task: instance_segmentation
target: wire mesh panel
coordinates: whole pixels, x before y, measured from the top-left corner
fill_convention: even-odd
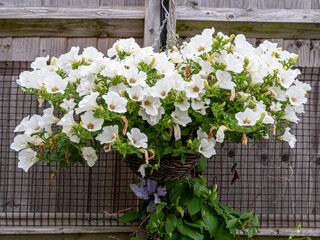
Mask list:
[[[136,178],[115,153],[102,153],[95,165],[91,168],[79,164],[63,170],[55,177],[52,189],[49,184],[49,172],[48,167],[40,164],[33,166],[27,174],[17,167],[17,154],[9,147],[15,136],[14,129],[24,117],[34,114],[42,114],[42,109],[46,107],[39,108],[35,96],[25,93],[17,86],[16,81],[20,72],[29,68],[30,63],[24,62],[0,62],[0,139],[1,143],[0,176],[0,226],[116,226],[123,225],[107,214],[114,213],[130,208],[137,208],[139,202],[132,193],[127,193],[127,186]],[[217,154],[208,162],[208,166],[204,174],[210,183],[217,184],[221,188],[220,197],[223,203],[242,211],[252,209],[260,218],[262,227],[292,227],[303,221],[304,227],[315,228],[320,227],[320,179],[318,175],[320,168],[319,126],[318,122],[320,111],[318,104],[320,89],[319,90],[320,73],[318,68],[303,68],[300,79],[311,84],[313,89],[308,95],[309,102],[305,107],[306,112],[301,118],[301,124],[291,126],[298,141],[294,149],[290,149],[287,143],[275,142],[268,140],[264,140],[254,145],[251,141],[244,147],[238,144],[226,143],[223,149],[216,146]],[[236,168],[241,180],[230,184],[233,177],[232,166]]]

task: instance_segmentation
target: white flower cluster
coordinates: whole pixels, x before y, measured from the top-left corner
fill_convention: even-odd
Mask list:
[[[182,139],[182,130],[191,123],[195,126],[199,141],[197,152],[208,158],[215,154],[214,144],[225,140],[225,131],[242,131],[244,127],[253,127],[257,124],[276,124],[278,112],[284,112],[280,118],[297,123],[299,119],[295,113],[303,113],[303,106],[307,101],[305,96],[310,86],[297,80],[298,70],[292,70],[289,65],[297,59],[295,55],[277,48],[276,44],[266,41],[257,48],[248,43],[243,35],[236,36],[232,45],[230,38],[220,33],[213,39],[214,29],[205,29],[202,34],[194,37],[178,51],[155,53],[151,47],[140,48],[132,38],[119,40],[107,51],[108,58],[93,47],[86,48],[79,55],[79,47],[72,47],[69,52],[49,61],[49,56],[37,58],[31,65],[33,71],[22,72],[17,82],[25,91],[38,95],[40,104],[46,99],[53,106],[45,110],[43,116],[36,115],[24,118],[14,132],[24,132],[15,138],[10,148],[19,151],[19,167],[27,171],[35,163],[41,160],[37,150],[46,147],[50,150],[49,144],[54,145],[55,135],[51,129],[52,124],[57,124],[60,128],[59,134],[65,134],[73,145],[79,145],[79,150],[89,166],[93,166],[97,159],[96,150],[100,150],[82,143],[81,129],[85,129],[90,135],[90,139],[109,149],[119,141],[137,149],[148,149],[150,145],[149,136],[151,136],[153,127],[160,124],[173,131],[175,141]],[[233,117],[240,130],[233,129],[233,125],[215,120],[213,103],[218,103],[222,106],[229,104],[218,100],[218,92],[235,105]],[[216,128],[215,139],[201,129],[203,122],[196,123],[195,114],[207,118],[209,125],[214,127],[209,134]],[[285,134],[278,139],[288,141],[292,148],[296,140],[287,127]],[[58,111],[64,115],[59,119],[52,115]],[[125,119],[129,125],[128,132],[121,119]],[[141,129],[141,125],[150,126],[150,130]],[[256,97],[255,89],[261,94]],[[79,123],[74,119],[80,119]],[[122,130],[123,134],[118,134]]]

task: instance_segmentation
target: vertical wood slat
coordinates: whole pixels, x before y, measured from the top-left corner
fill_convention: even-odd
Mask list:
[[[38,58],[38,52],[40,44],[40,38],[38,37],[30,37],[26,38],[12,38],[11,53],[10,59],[7,60],[20,61],[33,61],[37,56]]]
[[[160,1],[149,0],[145,0],[145,13],[144,34],[144,46],[150,46],[154,43],[158,33],[160,26]],[[155,47],[156,52],[160,47],[160,41],[158,41],[157,45],[159,45]]]
[[[0,59],[1,61],[5,60],[9,60],[11,57],[11,52],[12,38],[10,37],[6,38],[0,38]]]
[[[283,48],[288,51],[291,52],[295,53],[300,56],[299,57],[297,61],[296,66],[298,66],[305,67],[310,66],[310,40],[284,40],[284,43]]]

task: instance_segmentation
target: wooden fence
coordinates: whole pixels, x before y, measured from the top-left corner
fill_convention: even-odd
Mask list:
[[[305,72],[306,80],[313,80],[316,90],[310,106],[313,116],[308,115],[309,120],[300,131],[302,145],[298,148],[303,154],[290,152],[284,145],[266,143],[259,146],[245,149],[234,145],[229,145],[209,162],[208,176],[221,177],[217,181],[222,187],[223,201],[237,203],[236,207],[244,203],[256,202],[250,206],[258,208],[266,226],[274,229],[262,229],[262,234],[287,235],[297,221],[308,222],[307,226],[311,234],[320,236],[320,210],[318,205],[320,200],[319,175],[320,170],[318,128],[318,80],[320,61],[320,2],[315,0],[228,0],[176,0],[170,3],[170,10],[181,42],[200,32],[203,28],[215,26],[216,30],[229,34],[244,33],[255,47],[265,39],[276,42],[286,50],[297,53],[299,58],[297,63],[299,67],[306,67]],[[160,0],[36,0],[0,0],[0,61],[33,61],[36,56],[57,56],[68,51],[73,46],[87,47],[92,46],[105,53],[118,38],[134,37],[139,44],[148,46],[153,44],[161,23]],[[2,122],[2,150],[0,164],[0,170],[3,174],[0,178],[0,223],[1,233],[32,232],[48,232],[53,231],[70,232],[107,231],[104,227],[80,227],[93,225],[83,220],[91,218],[94,213],[97,219],[106,218],[101,210],[105,203],[94,202],[91,209],[77,209],[77,205],[73,205],[73,197],[87,202],[92,191],[97,199],[107,192],[103,187],[104,183],[114,190],[107,206],[112,207],[114,202],[123,202],[123,206],[134,203],[125,201],[125,186],[134,177],[115,159],[111,159],[109,163],[100,163],[100,168],[90,170],[102,177],[90,179],[95,189],[88,192],[87,177],[93,173],[81,166],[58,177],[55,188],[51,192],[46,184],[48,173],[40,167],[28,174],[22,173],[16,169],[16,156],[7,149],[14,135],[6,129],[12,130],[18,120]],[[16,94],[15,75],[8,80],[5,76],[0,76],[2,87],[2,106],[16,102],[12,97],[8,103],[5,98]],[[228,172],[235,161],[238,161],[245,180],[234,187],[229,187]],[[26,208],[24,213],[15,211],[21,206],[36,204],[34,195],[50,194],[45,198],[47,209]],[[56,227],[38,228],[37,224],[28,227],[24,227],[28,220],[45,220],[43,225]],[[103,170],[109,164],[123,169],[106,178],[110,172]],[[110,231],[128,231],[131,229],[120,227],[114,228],[112,224],[104,222],[99,226],[108,225]],[[291,177],[292,166],[295,180],[291,182],[282,181]],[[16,189],[26,188],[28,193],[19,194]],[[21,120],[23,111],[17,110],[16,114]],[[287,155],[286,162],[282,159],[284,151]],[[306,134],[307,130],[312,138],[305,139]],[[13,109],[7,108],[7,114],[12,113]],[[8,164],[4,159],[10,159],[13,163]],[[78,195],[72,196],[73,187]],[[59,212],[51,210],[60,206]],[[265,184],[274,186],[264,189]],[[81,178],[82,183],[73,180]],[[250,155],[250,151],[254,151],[255,155]],[[23,202],[18,202],[22,195]],[[265,164],[264,159],[270,160]]]

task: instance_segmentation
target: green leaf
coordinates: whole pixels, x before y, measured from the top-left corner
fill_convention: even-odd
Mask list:
[[[184,197],[186,192],[189,187],[188,186],[185,182],[180,182],[171,190],[170,199],[170,203],[172,204],[176,204],[176,202],[179,197],[182,198]]]
[[[259,226],[259,221],[257,216],[254,216],[253,220],[252,221],[252,225],[256,228],[260,227]]]
[[[230,235],[230,231],[226,228],[226,224],[224,223],[222,224],[221,224],[216,234],[214,239],[219,240],[236,240],[236,239],[231,233]]]
[[[202,217],[205,224],[207,230],[209,231],[210,235],[211,238],[215,236],[219,227],[220,223],[219,222],[219,217],[213,214],[213,213],[210,206],[206,205],[204,205],[202,209]]]
[[[161,203],[157,205],[156,210],[156,214],[158,215],[162,210],[165,206],[165,204],[163,203]]]
[[[207,163],[207,158],[202,155],[198,161],[196,166],[195,167],[195,171],[197,172],[201,172],[205,170]]]
[[[241,213],[240,212],[235,210],[231,210],[230,213],[231,214],[236,216],[239,217],[243,214]]]
[[[170,136],[168,132],[167,131],[163,131],[161,135],[163,139],[163,140],[168,141],[170,141]]]
[[[222,209],[228,213],[230,213],[230,211],[231,211],[229,207],[223,204],[219,204]]]
[[[255,233],[255,229],[252,227],[251,226],[248,232],[248,238],[252,238],[253,237]]]
[[[120,217],[120,220],[124,222],[130,222],[135,220],[140,217],[140,213],[135,211],[131,212],[130,212]]]
[[[180,238],[180,234],[178,233],[174,233],[171,238],[171,240],[179,240]]]
[[[190,227],[196,228],[203,229],[205,225],[204,225],[203,221],[201,221],[200,219],[194,222],[189,222],[185,220],[184,219],[184,224],[185,224]]]
[[[178,211],[183,219],[184,216],[184,211],[182,207],[180,206],[176,206],[177,211]]]
[[[135,237],[131,237],[130,240],[139,240],[139,238]]]
[[[169,214],[166,219],[165,225],[165,229],[168,234],[173,232],[175,230],[177,223],[177,219],[175,215],[171,214]]]
[[[203,198],[198,197],[193,194],[193,192],[189,192],[189,194],[187,196],[186,202],[187,208],[191,216],[199,212],[201,209],[204,203],[204,202]]]
[[[198,232],[194,230],[183,224],[182,220],[180,217],[177,222],[177,231],[181,233],[183,235],[192,238],[190,239],[199,240],[203,240],[204,237]]]
[[[239,217],[239,219],[247,219],[252,217],[253,216],[252,213],[247,211],[248,212],[246,212]]]
[[[186,155],[184,153],[181,157],[180,163],[181,162],[183,165],[185,163],[186,159]]]
[[[226,227],[230,229],[236,226],[236,225],[238,221],[238,219],[236,218],[232,218],[234,219],[229,220],[227,223]]]
[[[195,196],[200,197],[206,195],[208,193],[208,189],[207,185],[200,180],[201,179],[194,178],[192,179],[193,183],[193,188]]]

